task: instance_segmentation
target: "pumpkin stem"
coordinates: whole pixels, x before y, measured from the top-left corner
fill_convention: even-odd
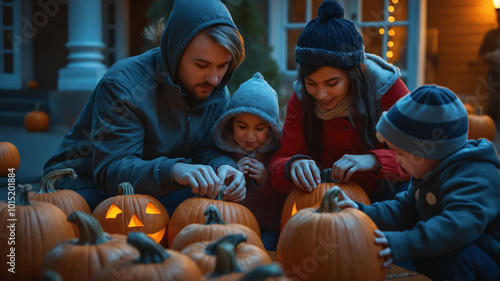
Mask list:
[[[62,281],[61,277],[56,271],[50,270],[48,270],[44,272],[43,276],[42,281]]]
[[[226,187],[225,185],[221,185],[220,188],[220,190],[216,198],[214,199],[217,200],[224,201],[223,196],[223,192],[225,191]]]
[[[327,169],[322,170],[320,174],[321,182],[322,183],[339,183],[339,181],[331,178],[332,169],[331,168],[327,168]]]
[[[29,193],[32,189],[32,185],[30,184],[19,184],[16,191],[15,204],[15,205],[20,206],[27,206],[32,205],[28,198],[28,195]]]
[[[55,188],[54,187],[54,183],[59,179],[65,176],[68,176],[73,180],[77,178],[77,175],[75,171],[71,168],[64,168],[66,169],[55,170],[49,173],[43,177],[40,183],[39,189],[38,193],[49,193],[56,192]]]
[[[241,281],[264,281],[271,277],[278,277],[283,276],[284,273],[282,267],[277,263],[271,263],[273,264],[261,265],[257,267],[256,267],[243,276],[240,280]]]
[[[206,218],[205,225],[218,224],[224,225],[226,224],[223,219],[217,207],[213,205],[209,205],[205,211],[203,213]]]
[[[127,238],[127,242],[139,250],[140,256],[136,260],[137,263],[147,264],[152,263],[162,263],[166,259],[170,257],[170,255],[160,244],[156,243],[153,239],[142,232],[130,232]]]
[[[217,241],[210,244],[206,247],[205,251],[207,255],[216,256],[217,254],[217,250],[220,244],[224,243],[228,243],[233,245],[235,248],[239,243],[248,241],[247,240],[247,236],[241,233],[237,233],[239,234],[230,234],[217,240]]]
[[[234,250],[236,245],[226,242],[221,244],[217,248],[216,261],[215,270],[208,276],[211,278],[219,277],[228,274],[238,272],[243,272],[239,266],[236,261],[236,256]]]
[[[124,183],[120,183],[117,188],[118,190],[118,194],[121,195],[134,195],[134,189],[130,182],[122,182]]]
[[[318,213],[331,212],[339,212],[342,210],[338,207],[337,202],[338,204],[338,198],[341,193],[341,191],[340,187],[336,186],[335,186],[329,190],[325,193],[323,197],[320,205],[317,211]]]
[[[40,110],[40,106],[38,102],[36,102],[34,107],[34,111],[39,111]]]
[[[98,221],[93,216],[83,212],[79,211],[75,211],[69,215],[67,220],[75,224],[78,228],[80,235],[77,245],[98,245],[107,242],[111,238],[105,234],[102,227]]]

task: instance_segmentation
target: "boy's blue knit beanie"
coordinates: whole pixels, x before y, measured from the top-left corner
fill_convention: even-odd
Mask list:
[[[453,92],[446,88],[433,85],[423,85],[402,98],[391,107],[389,111],[383,113],[376,127],[377,130],[385,140],[404,151],[422,158],[436,160],[443,159],[455,152],[464,146],[467,142],[468,124],[468,119],[466,111],[463,105],[459,99]]]
[[[272,151],[278,148],[281,135],[281,128],[280,126],[278,97],[276,92],[267,82],[261,74],[257,72],[248,80],[240,85],[231,98],[228,110],[221,115],[216,124],[213,132],[216,145],[224,151],[233,152],[246,153],[234,142],[231,119],[238,115],[249,113],[259,117],[268,124],[270,128],[269,132],[268,139],[256,152],[265,152]]]
[[[295,50],[295,59],[298,64],[314,65],[329,66],[337,68],[349,68],[361,64],[365,58],[363,38],[354,23],[348,20],[344,19],[344,12],[343,8],[338,2],[330,0],[325,0],[320,5],[318,9],[318,17],[310,21],[300,35]]]

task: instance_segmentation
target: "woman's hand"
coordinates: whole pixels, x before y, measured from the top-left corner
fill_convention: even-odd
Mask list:
[[[388,241],[384,233],[378,229],[374,231],[374,232],[376,236],[375,240],[375,244],[380,245],[381,245],[385,248],[379,252],[379,256],[383,258],[384,258],[383,268],[388,268],[393,262],[394,261],[391,248],[389,246]]]
[[[292,162],[290,166],[290,175],[292,180],[297,187],[305,191],[310,192],[316,188],[317,184],[321,184],[320,169],[316,165],[313,160],[303,159],[299,159]]]
[[[259,186],[265,184],[268,179],[268,172],[264,165],[259,161],[254,158],[248,157],[242,157],[238,162],[237,164],[238,170],[245,174],[248,174],[250,178],[254,179]]]
[[[350,180],[351,176],[356,172],[361,171],[373,171],[378,169],[380,164],[379,160],[376,156],[372,154],[354,155],[345,154],[342,158],[335,162],[332,167],[332,178],[342,182],[346,182]]]

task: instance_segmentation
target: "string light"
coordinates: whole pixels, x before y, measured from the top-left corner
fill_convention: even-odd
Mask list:
[[[388,58],[392,58],[393,56],[393,52],[392,51],[388,51],[386,54]]]
[[[393,4],[397,4],[398,2],[398,0],[392,0],[392,1]]]
[[[393,7],[392,5],[388,7],[388,11],[392,13],[393,11],[394,13],[395,8],[394,10],[394,5]]]
[[[395,21],[395,17],[393,16],[389,16],[388,19],[388,21],[392,23],[393,22]]]
[[[385,32],[384,28],[380,28],[379,30],[379,34],[383,35]]]
[[[395,30],[392,29],[388,31],[388,35],[390,36],[394,36],[395,34]]]
[[[388,41],[387,44],[388,47],[390,48],[394,46],[394,42],[392,41]]]

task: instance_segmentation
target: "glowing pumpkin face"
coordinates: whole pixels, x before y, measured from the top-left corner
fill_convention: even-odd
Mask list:
[[[126,235],[130,232],[139,231],[144,233],[151,237],[159,244],[166,245],[166,227],[170,219],[169,215],[163,205],[156,199],[150,195],[138,194],[133,194],[133,187],[128,183],[122,183],[119,188],[123,190],[121,195],[109,198],[99,204],[95,209],[92,215],[99,221],[102,226],[104,231],[111,234],[122,234]]]

